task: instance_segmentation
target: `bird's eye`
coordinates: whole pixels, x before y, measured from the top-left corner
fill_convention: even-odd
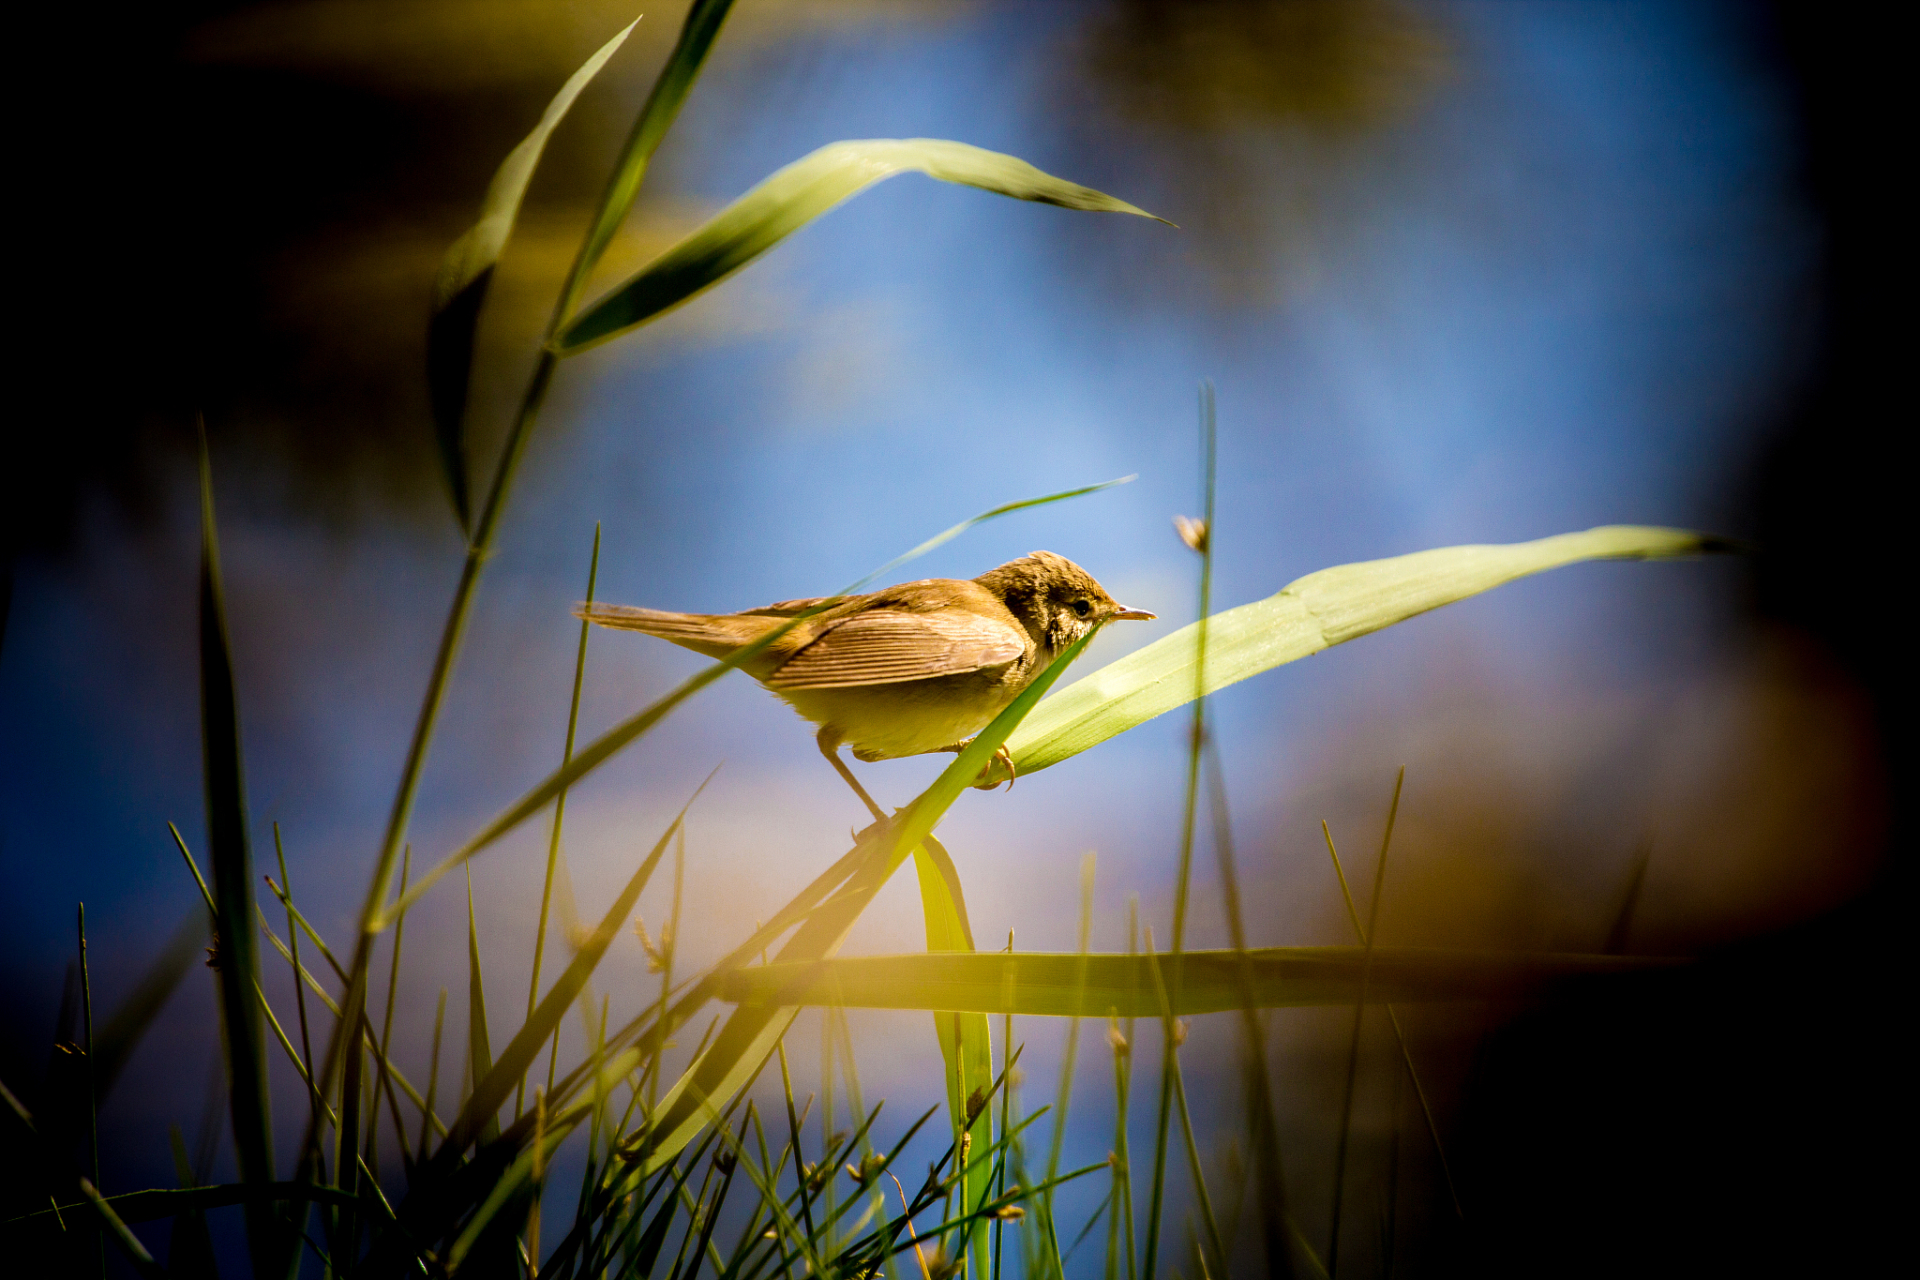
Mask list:
[[[1078,599],[1071,602],[1070,606],[1077,616],[1083,618],[1087,617],[1091,607],[1089,602],[1084,599]]]

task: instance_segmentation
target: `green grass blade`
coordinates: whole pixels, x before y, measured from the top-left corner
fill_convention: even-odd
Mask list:
[[[467,879],[467,904],[469,983],[468,1056],[468,1077],[477,1085],[492,1071],[493,1063],[485,1001],[483,970],[480,956],[470,870]],[[478,1140],[488,1142],[499,1136],[497,1116],[489,1110],[478,1129]]]
[[[1015,198],[1089,211],[1154,216],[1104,193],[1052,176],[1015,157],[951,141],[921,138],[852,140],[830,143],[775,173],[561,329],[550,349],[569,356],[621,335],[714,286],[820,215],[879,181],[910,171]]]
[[[948,1011],[1059,1017],[1160,1017],[1145,957],[1130,955],[1021,952],[1015,983],[1005,981],[1005,958],[995,953],[898,955],[777,962],[735,971],[717,982],[718,998],[745,1007],[842,1004],[851,1008]],[[1502,953],[1404,947],[1374,948],[1369,978],[1370,1001],[1410,1002],[1534,998],[1563,982],[1653,971],[1685,962],[1664,958],[1545,953]],[[1282,1008],[1353,1004],[1369,967],[1365,947],[1286,947],[1248,950],[1205,950],[1185,952],[1186,981],[1178,992],[1169,991],[1176,1017],[1240,1009],[1243,955],[1255,1008]]]
[[[984,1150],[993,1142],[991,1108],[979,1104],[994,1080],[989,1019],[986,1014],[937,1011],[932,1014],[943,1063],[950,1120],[955,1134],[966,1134],[973,1149]],[[928,953],[973,953],[975,949],[957,869],[944,847],[929,835],[913,853],[922,906]],[[991,1198],[991,1187],[981,1178],[976,1185],[963,1185],[963,1211],[971,1211]],[[985,1260],[986,1222],[980,1219],[967,1250],[972,1258]]]
[[[457,516],[464,532],[471,522],[464,420],[479,319],[493,274],[513,230],[524,196],[548,141],[583,90],[595,78],[639,22],[637,17],[592,55],[561,87],[532,131],[511,150],[493,176],[482,203],[479,220],[450,247],[442,260],[434,287],[427,346],[427,375],[436,436]]]
[[[554,819],[551,827],[547,860],[528,989],[527,1016],[531,1017],[537,1003],[556,868],[559,862],[567,795],[563,789],[556,797]],[[576,739],[590,624],[582,618],[576,649],[576,662],[566,735],[564,741],[562,767],[571,762]],[[596,521],[585,600],[591,606],[595,596],[602,527]],[[515,1116],[523,1110],[524,1079],[516,1087]]]
[[[226,617],[209,455],[202,429],[199,452],[202,550],[199,579],[199,647],[204,775],[213,896],[217,913],[218,982],[230,1086],[229,1104],[241,1181],[254,1187],[272,1181],[271,1128],[264,1034],[254,992],[259,975],[251,854],[231,640]],[[246,1213],[249,1248],[256,1272],[269,1275],[282,1262],[286,1241],[270,1206],[250,1202]]]
[[[1047,768],[1135,726],[1238,681],[1531,574],[1582,561],[1598,559],[1672,559],[1728,549],[1723,541],[1689,531],[1645,526],[1606,526],[1517,544],[1457,546],[1330,568],[1300,578],[1272,597],[1214,615],[1208,622],[1208,650],[1204,672],[1198,666],[1198,623],[1167,636],[1075,682],[1038,708],[1008,743],[1020,776]],[[981,779],[984,787],[1006,779],[1003,765]]]

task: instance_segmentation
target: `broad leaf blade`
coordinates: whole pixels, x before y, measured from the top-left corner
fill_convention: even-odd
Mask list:
[[[272,1182],[271,1128],[264,1033],[254,991],[259,979],[252,866],[231,639],[227,625],[209,458],[203,431],[200,440],[201,526],[203,544],[199,580],[199,643],[204,777],[213,896],[216,910],[217,966],[231,1115],[241,1183],[254,1188]],[[280,1259],[284,1235],[272,1209],[263,1202],[250,1202],[247,1211],[248,1246],[258,1274],[270,1274]]]
[[[571,355],[633,329],[715,285],[779,243],[785,237],[872,184],[905,172],[919,172],[948,183],[971,186],[1015,198],[1089,211],[1155,216],[1106,194],[1050,175],[1015,157],[952,141],[922,138],[851,140],[829,144],[776,172],[562,329],[551,346],[558,354]]]
[[[436,435],[457,515],[464,530],[471,522],[464,423],[478,321],[495,267],[510,237],[528,187],[548,140],[584,89],[604,67],[638,23],[638,17],[591,56],[561,87],[532,131],[506,156],[493,177],[482,204],[480,219],[447,250],[436,279],[428,335],[428,381]]]
[[[1163,1014],[1145,955],[1023,952],[1012,958],[994,953],[913,954],[774,964],[738,970],[719,981],[719,997],[750,1009],[774,1003],[1037,1016],[1158,1017]],[[1636,974],[1668,968],[1682,961],[1605,955],[1513,954],[1414,948],[1375,948],[1367,981],[1369,1000],[1385,1003],[1528,998],[1569,980]],[[1288,947],[1184,952],[1182,986],[1171,995],[1176,1016],[1241,1009],[1245,989],[1241,957],[1247,959],[1256,1008],[1354,1004],[1369,960],[1361,947]]]
[[[1191,625],[1135,652],[1070,685],[1036,709],[1007,743],[1020,775],[1044,769],[1206,693],[1524,576],[1588,559],[1671,559],[1724,549],[1722,541],[1686,530],[1641,526],[1606,526],[1517,544],[1458,546],[1328,568],[1298,579],[1272,597],[1214,615],[1209,621],[1205,679],[1197,679],[1199,624]],[[980,785],[1006,780],[1005,767],[997,767]]]

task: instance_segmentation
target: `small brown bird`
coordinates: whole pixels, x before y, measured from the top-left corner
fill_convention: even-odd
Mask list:
[[[1076,640],[1114,619],[1152,620],[1155,614],[1120,606],[1086,570],[1059,555],[1040,550],[970,580],[926,579],[846,598],[799,624],[742,668],[819,728],[818,747],[877,817],[885,816],[838,755],[842,743],[850,744],[856,758],[866,762],[924,753],[961,750],[1059,654]],[[641,631],[712,657],[724,657],[830,598],[789,600],[729,615],[691,614],[603,604],[577,606],[575,614],[605,627]]]

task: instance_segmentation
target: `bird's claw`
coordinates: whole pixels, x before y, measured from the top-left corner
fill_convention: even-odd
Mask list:
[[[986,789],[997,789],[999,780],[987,781],[992,776],[995,763],[1003,765],[1007,772],[1006,780],[1010,792],[1017,777],[1017,770],[1008,747],[1004,743],[996,751],[990,762],[981,772],[979,780],[975,785],[982,786]]]

